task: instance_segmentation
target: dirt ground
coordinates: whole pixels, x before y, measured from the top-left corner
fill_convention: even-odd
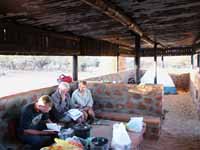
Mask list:
[[[162,129],[160,138],[157,140],[145,140],[142,146],[142,150],[200,150],[200,121],[195,110],[195,107],[189,94],[190,93],[180,93],[177,95],[168,95],[164,96],[164,106],[163,106],[167,113],[166,114],[165,119],[162,125]]]

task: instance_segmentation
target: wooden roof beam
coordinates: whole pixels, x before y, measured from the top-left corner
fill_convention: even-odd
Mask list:
[[[141,29],[132,18],[128,16],[123,12],[119,10],[113,5],[107,2],[108,1],[100,0],[80,0],[87,4],[93,7],[102,12],[108,16],[112,18],[128,28],[132,31],[140,35],[143,41],[144,41],[152,45],[153,46],[155,42],[152,40],[146,35],[144,33]],[[160,43],[157,43],[162,47],[164,47],[165,46]]]
[[[107,41],[104,41],[87,37],[72,35],[69,33],[55,33],[51,31],[44,30],[33,27],[29,25],[22,25],[17,23],[11,22],[7,22],[0,21],[0,54],[7,55],[58,55],[69,56],[73,55],[92,56],[118,56],[119,46],[111,43]]]
[[[186,47],[179,47],[163,48],[165,49],[161,48],[157,48],[157,56],[171,56],[186,55],[190,55],[195,53],[194,48],[190,46]],[[153,58],[154,54],[154,48],[141,48],[140,55],[143,57],[148,57],[152,56]]]
[[[200,34],[198,34],[194,40],[193,43],[193,45],[198,44],[200,43]]]
[[[200,43],[196,44],[195,45],[194,43],[193,48],[195,52],[196,53],[200,53]]]

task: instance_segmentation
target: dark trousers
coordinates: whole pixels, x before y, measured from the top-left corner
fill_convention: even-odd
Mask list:
[[[32,146],[32,150],[40,150],[40,148],[47,146],[49,146],[54,143],[53,138],[55,138],[51,136],[47,136],[31,135],[24,135],[20,136],[20,138],[21,139],[23,143],[28,144]]]

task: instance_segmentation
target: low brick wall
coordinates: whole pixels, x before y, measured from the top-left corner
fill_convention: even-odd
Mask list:
[[[190,85],[190,73],[183,73],[181,74],[170,74],[171,77],[174,83],[176,88],[177,88],[177,90],[185,91],[189,91]]]
[[[19,118],[20,109],[21,109],[23,105],[36,101],[40,96],[46,94],[50,94],[54,89],[55,91],[55,87],[47,87],[49,88],[44,88],[36,90],[25,92],[17,94],[4,97],[0,98],[0,132],[0,143],[4,143],[7,141],[11,141],[13,137],[12,133],[10,133],[9,128],[10,125],[9,122],[14,119]]]
[[[125,84],[119,83],[121,84],[103,83],[88,83],[89,88],[91,89],[95,104],[94,103],[94,108],[96,112],[96,117],[110,120],[123,121],[128,121],[131,117],[138,116],[143,116],[146,124],[146,128],[145,137],[152,139],[158,139],[160,135],[161,129],[161,117],[163,114],[162,106],[163,96],[163,85],[145,85],[141,86],[139,85]]]
[[[125,113],[130,113],[148,115],[157,116],[161,116],[162,114],[162,110],[163,90],[163,86],[161,85],[141,85],[143,86],[137,85],[123,84],[101,83],[88,83],[88,85],[92,92],[93,97],[95,101],[95,106],[94,104],[95,110],[96,110]]]
[[[128,79],[130,78],[134,78],[135,74],[135,71],[133,70],[129,70],[127,71],[119,72],[111,74],[101,76],[87,79],[87,81],[102,81],[111,82],[116,81],[117,83],[121,82],[119,83],[128,83]],[[143,75],[145,71],[144,70],[140,70],[140,76],[142,76]]]
[[[192,74],[191,72],[190,79],[190,91],[194,104],[195,102],[197,112],[200,120],[200,74],[197,72],[193,72]]]
[[[89,82],[87,86],[91,89],[94,100],[95,106],[94,104],[94,109],[100,111],[115,112],[131,114],[139,114],[157,116],[163,115],[162,114],[163,87],[160,85],[149,85],[141,86],[129,84],[123,84],[93,83]],[[36,101],[41,95],[48,94],[52,93],[56,88],[56,86],[52,86],[54,87],[49,87],[31,91],[26,92],[8,96],[0,98],[0,122],[1,120],[0,128],[1,132],[0,133],[0,143],[4,143],[7,141],[12,141],[12,134],[10,134],[9,126],[9,122],[15,118],[19,118],[19,114],[21,109],[23,105]],[[73,89],[77,88],[77,83],[72,84]]]

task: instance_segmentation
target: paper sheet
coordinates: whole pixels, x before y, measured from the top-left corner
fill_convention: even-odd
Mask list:
[[[61,128],[61,126],[55,123],[46,123],[46,125],[48,129],[46,130],[57,131],[59,132]]]

